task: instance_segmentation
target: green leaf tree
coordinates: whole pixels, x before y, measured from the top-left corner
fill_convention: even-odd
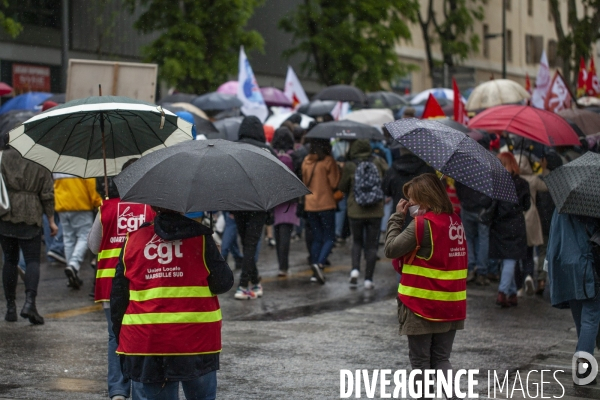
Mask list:
[[[175,86],[181,92],[202,93],[214,90],[227,79],[228,75],[236,72],[240,46],[244,45],[246,50],[257,49],[262,51],[264,42],[260,34],[253,30],[248,32],[244,28],[254,11],[265,0],[213,0],[209,1],[187,0],[124,0],[131,12],[139,5],[143,10],[133,27],[143,34],[159,32],[159,37],[142,50],[146,61],[155,62],[160,66],[161,76],[170,84]]]
[[[433,58],[431,47],[435,43],[439,43],[443,58],[442,62],[450,66],[454,66],[467,58],[471,52],[479,51],[480,36],[474,32],[474,22],[484,20],[484,10],[483,6],[488,0],[443,0],[441,7],[441,16],[435,7],[440,3],[429,0],[424,12],[419,8],[418,18],[422,31],[425,44],[430,76],[433,77],[433,72],[436,62]]]
[[[9,8],[9,0],[0,0],[0,28],[3,30],[14,39],[20,34],[23,29],[23,26],[12,18],[8,17],[4,11]]]
[[[410,66],[401,63],[394,49],[400,40],[410,40],[411,36],[407,21],[416,22],[418,5],[414,0],[304,0],[295,11],[289,14],[280,21],[279,27],[286,32],[292,33],[294,46],[282,54],[287,58],[295,54],[302,54],[306,56],[301,66],[303,72],[315,75],[321,83],[326,85],[341,84],[351,84],[365,90],[379,90],[383,81],[387,82],[404,75],[410,70]]]
[[[574,0],[567,0],[567,30],[563,27],[561,15],[560,4],[559,0],[549,0],[550,8],[554,23],[557,36],[557,51],[558,59],[563,60],[563,75],[573,88],[577,85],[577,80],[578,68],[580,57],[583,57],[586,61],[590,59],[592,48],[592,44],[600,38],[600,0],[580,0],[583,4],[583,15],[579,16],[577,10],[577,2]]]

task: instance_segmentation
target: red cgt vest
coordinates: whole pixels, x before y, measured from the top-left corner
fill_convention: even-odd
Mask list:
[[[126,237],[127,233],[137,230],[144,222],[154,220],[155,214],[150,206],[138,203],[122,202],[117,198],[104,200],[100,209],[100,219],[102,226],[102,239],[99,253],[97,257],[98,261],[97,266],[95,290],[95,302],[103,302],[110,301],[110,294],[112,286],[112,280],[115,275],[115,269],[119,259],[120,252]]]
[[[117,353],[131,355],[191,355],[221,352],[221,312],[217,296],[211,293],[207,280],[209,273],[205,260],[205,237],[201,236],[173,241],[164,241],[154,233],[154,225],[149,225],[129,234],[124,249],[123,259],[125,270],[125,276],[130,282],[130,301],[122,322]]]
[[[420,217],[415,217],[415,223],[417,242],[417,251],[420,246],[420,239],[423,233],[424,223],[428,223],[430,228],[432,244],[432,254],[427,258],[416,257],[416,252],[402,259],[401,279],[398,290],[398,296],[402,303],[417,315],[428,320],[442,322],[465,320],[466,314],[467,247],[463,225],[458,215],[441,214],[437,215],[431,211]]]

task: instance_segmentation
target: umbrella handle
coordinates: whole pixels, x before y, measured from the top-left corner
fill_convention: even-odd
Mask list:
[[[165,120],[165,114],[163,108],[159,105],[158,104],[157,108],[161,113],[161,120],[159,129],[162,130],[164,128]]]

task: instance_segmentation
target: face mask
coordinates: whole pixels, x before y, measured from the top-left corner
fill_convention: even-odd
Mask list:
[[[413,217],[417,216],[419,211],[420,206],[418,205],[412,205],[414,206],[410,206],[408,209],[410,216]]]

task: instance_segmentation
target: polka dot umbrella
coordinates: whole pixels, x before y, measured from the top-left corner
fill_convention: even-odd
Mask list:
[[[440,172],[471,188],[480,192],[492,198],[513,203],[518,203],[514,182],[508,172],[494,155],[465,134],[434,120],[422,120],[412,118],[399,120],[384,125],[394,139]]]

